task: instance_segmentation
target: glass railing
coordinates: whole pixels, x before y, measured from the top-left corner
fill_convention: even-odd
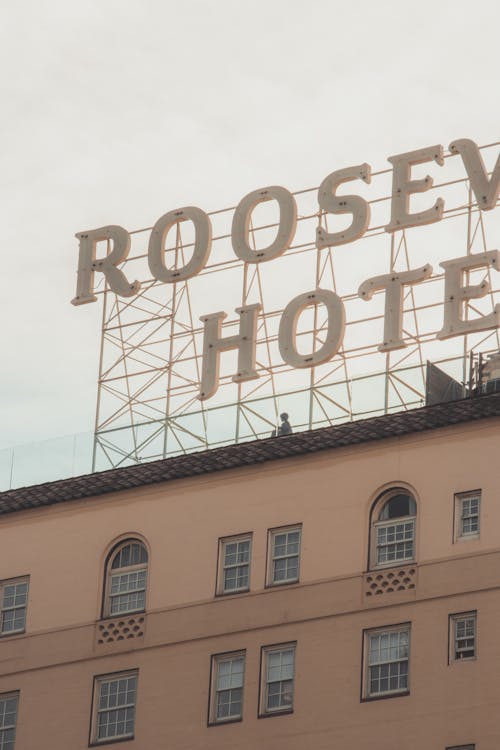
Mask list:
[[[70,435],[13,447],[9,449],[0,450],[0,492],[11,488],[27,486],[92,472],[92,460],[94,440],[94,434],[90,432]]]
[[[374,373],[281,394],[248,400],[241,404],[229,404],[186,413],[160,421],[151,421],[100,432],[96,440],[93,433],[82,433],[0,450],[0,491],[71,477],[121,466],[125,466],[236,443],[269,437],[279,424],[279,412],[288,412],[294,433],[416,408],[425,405],[428,369],[422,364],[399,368],[388,373]],[[435,394],[434,402],[461,398],[465,392],[461,385],[464,378],[463,357],[436,362],[444,376],[444,385],[437,380],[437,388],[444,387],[443,395]],[[452,392],[446,395],[446,375],[451,378]]]

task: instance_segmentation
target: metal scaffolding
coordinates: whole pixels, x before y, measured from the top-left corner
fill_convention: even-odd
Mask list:
[[[317,206],[317,187],[295,192],[299,214],[294,244],[284,255],[270,262],[253,264],[239,261],[232,251],[230,236],[233,207],[210,213],[214,231],[211,256],[203,272],[189,280],[166,284],[151,279],[146,254],[150,227],[132,233],[132,252],[122,267],[128,277],[141,279],[142,287],[134,298],[120,298],[104,286],[96,292],[102,299],[102,328],[93,463],[94,470],[136,463],[220,445],[268,436],[278,423],[280,412],[289,412],[294,430],[308,429],[415,407],[425,400],[425,361],[438,362],[451,376],[465,383],[470,352],[490,353],[500,349],[498,329],[442,341],[435,339],[442,323],[443,277],[438,263],[450,258],[495,249],[500,227],[499,211],[480,212],[464,173],[460,158],[446,153],[448,182],[437,182],[425,196],[428,206],[434,193],[446,199],[442,222],[391,234],[383,231],[389,214],[391,169],[373,172],[371,186],[360,185],[358,192],[371,204],[371,225],[363,237],[351,244],[317,250],[315,244],[316,227],[330,220]],[[293,297],[319,287],[337,292],[346,308],[346,332],[341,350],[331,361],[308,370],[295,370],[281,361],[277,345],[278,324],[284,308]],[[236,384],[230,379],[236,370],[234,352],[222,354],[220,388],[212,400],[198,401],[203,332],[199,316],[222,309],[229,314],[223,326],[224,337],[237,333],[236,307],[257,303],[262,305],[257,335],[257,380]],[[403,322],[405,349],[381,354],[384,294],[377,292],[369,303],[357,297],[360,282],[373,275],[421,267],[425,262],[434,265],[433,276],[405,292]],[[328,318],[316,304],[304,312],[299,321],[297,345],[306,351],[316,350],[323,344]],[[272,239],[277,226],[276,206],[271,202],[256,207],[249,234],[255,251]],[[487,296],[466,302],[466,315],[471,318],[490,313],[500,301],[500,284],[489,270],[469,271],[470,283],[479,283],[486,276],[491,286]],[[185,265],[192,246],[192,229],[189,222],[176,225],[174,244],[166,248],[166,264],[170,267]],[[496,157],[498,144],[481,147],[485,159]],[[439,178],[439,167],[424,165]]]

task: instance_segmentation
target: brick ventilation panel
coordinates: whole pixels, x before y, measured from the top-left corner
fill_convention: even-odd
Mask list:
[[[365,580],[365,596],[370,597],[388,593],[401,592],[415,589],[416,581],[416,567],[412,566],[403,568],[394,568],[384,571],[375,571],[366,575]]]
[[[118,642],[141,637],[144,635],[145,615],[139,615],[137,616],[131,616],[102,621],[97,626],[97,644],[99,645]]]

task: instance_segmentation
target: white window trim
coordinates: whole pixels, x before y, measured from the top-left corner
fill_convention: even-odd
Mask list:
[[[91,738],[90,745],[95,746],[104,745],[125,740],[134,739],[137,714],[138,680],[139,672],[138,668],[122,672],[112,673],[101,675],[94,677],[93,699],[92,712]],[[124,705],[102,710],[99,709],[100,687],[102,683],[116,681],[122,679],[126,679],[131,677],[136,677],[136,689],[134,706],[134,727],[132,733],[128,733],[100,739],[98,737],[98,718],[100,713],[128,707]]]
[[[370,518],[369,545],[369,571],[392,568],[415,564],[417,559],[418,519],[418,506],[415,494],[413,490],[403,485],[399,485],[389,487],[380,494],[377,500],[372,507]],[[384,526],[390,526],[409,521],[413,521],[413,556],[409,558],[378,563],[378,556],[377,533],[378,529]],[[390,499],[399,494],[405,494],[411,497],[415,505],[416,510],[416,514],[390,519],[377,520],[384,506]]]
[[[393,568],[408,565],[415,563],[416,559],[417,520],[417,516],[402,516],[404,517],[387,520],[373,522],[371,528],[371,553],[370,557],[371,561],[370,570],[389,568]],[[412,557],[396,560],[392,560],[385,562],[378,563],[378,555],[377,532],[379,528],[392,526],[413,521],[413,538],[412,542],[413,548],[413,553]]]
[[[5,638],[10,636],[22,634],[26,631],[27,612],[29,599],[29,576],[22,576],[0,581],[0,638]],[[23,583],[27,583],[26,604],[22,607],[4,607],[4,591],[6,586],[20,584]],[[25,614],[23,627],[12,630],[3,631],[3,613],[10,610],[25,608]]]
[[[219,538],[218,557],[217,582],[216,592],[218,596],[229,596],[233,594],[240,594],[250,591],[252,560],[252,541],[253,534],[250,532],[227,537]],[[240,542],[249,541],[249,556],[248,563],[243,563],[225,566],[225,549],[227,544]],[[225,580],[224,571],[229,568],[248,566],[248,585],[229,589],[226,590],[224,586]]]
[[[302,549],[302,523],[270,529],[268,530],[268,551],[267,582],[267,586],[272,587],[299,582],[300,578],[301,557]],[[274,556],[274,540],[277,535],[292,532],[299,532],[299,549],[297,555]],[[274,571],[274,566],[273,564],[275,559],[285,559],[292,557],[298,557],[297,577],[274,581],[273,577]]]
[[[481,524],[481,516],[482,494],[480,489],[471,491],[455,493],[454,498],[454,542],[462,542],[476,540],[480,538]],[[463,501],[466,500],[473,499],[478,498],[478,531],[462,533],[462,517]]]
[[[478,657],[478,624],[477,611],[475,610],[451,614],[449,617],[449,664],[457,663],[459,664],[464,662],[475,661]],[[456,622],[464,619],[474,619],[474,656],[469,656],[462,658],[456,658],[456,642],[457,638],[456,633]]]
[[[411,623],[404,623],[397,625],[374,628],[364,631],[363,638],[363,673],[362,696],[364,701],[371,701],[407,695],[410,693],[410,683],[411,639]],[[395,661],[408,661],[407,683],[407,687],[394,690],[390,690],[379,693],[370,693],[370,674],[369,653],[369,640],[371,636],[396,632],[406,632],[408,635],[408,658]],[[386,662],[389,663],[397,663],[395,662]]]
[[[148,594],[149,576],[149,552],[145,544],[140,539],[132,538],[128,538],[114,546],[112,553],[109,557],[106,564],[104,592],[104,597],[103,618],[107,619],[124,617],[144,612],[146,611]],[[131,593],[144,590],[144,595],[145,602],[144,607],[125,610],[115,612],[111,612],[111,605],[112,599],[116,598],[121,594],[111,595],[112,577],[141,571],[146,570],[146,581],[144,589],[140,588],[122,593]],[[141,563],[121,568],[112,569],[112,563],[116,556],[125,545],[134,543],[142,545],[146,551],[148,559],[146,563]]]
[[[288,642],[290,643],[277,644],[261,647],[261,655],[259,701],[259,718],[269,716],[293,713],[295,704],[296,672],[297,674],[296,663],[296,652],[297,642]],[[267,674],[267,666],[269,654],[288,650],[292,650],[294,657],[293,668],[292,689],[293,691],[292,704],[289,706],[278,707],[269,709],[267,706],[268,687]]]
[[[246,650],[239,650],[241,651],[229,652],[220,654],[216,654],[211,657],[210,703],[209,720],[209,725],[216,725],[242,721],[243,716],[244,694],[244,688],[246,665]],[[243,665],[242,688],[241,686],[242,696],[241,701],[242,705],[240,715],[230,715],[232,716],[217,718],[217,695],[219,691],[217,689],[218,665],[225,661],[232,661],[237,659],[243,659]]]
[[[14,729],[14,743],[15,741],[15,736],[17,732],[17,723],[19,711],[19,701],[20,691],[11,691],[9,692],[0,694],[0,700],[5,701],[13,699],[17,699],[16,710],[16,723],[13,725],[6,725],[0,727],[0,739],[3,735],[3,732],[10,729]]]

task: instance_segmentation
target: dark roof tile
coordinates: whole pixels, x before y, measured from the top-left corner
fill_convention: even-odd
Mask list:
[[[36,485],[30,487],[13,489],[0,493],[0,515],[85,498],[97,497],[109,493],[204,474],[331,449],[420,432],[471,421],[500,416],[500,392],[478,397],[424,407],[416,409],[289,435],[215,448],[204,451]]]

